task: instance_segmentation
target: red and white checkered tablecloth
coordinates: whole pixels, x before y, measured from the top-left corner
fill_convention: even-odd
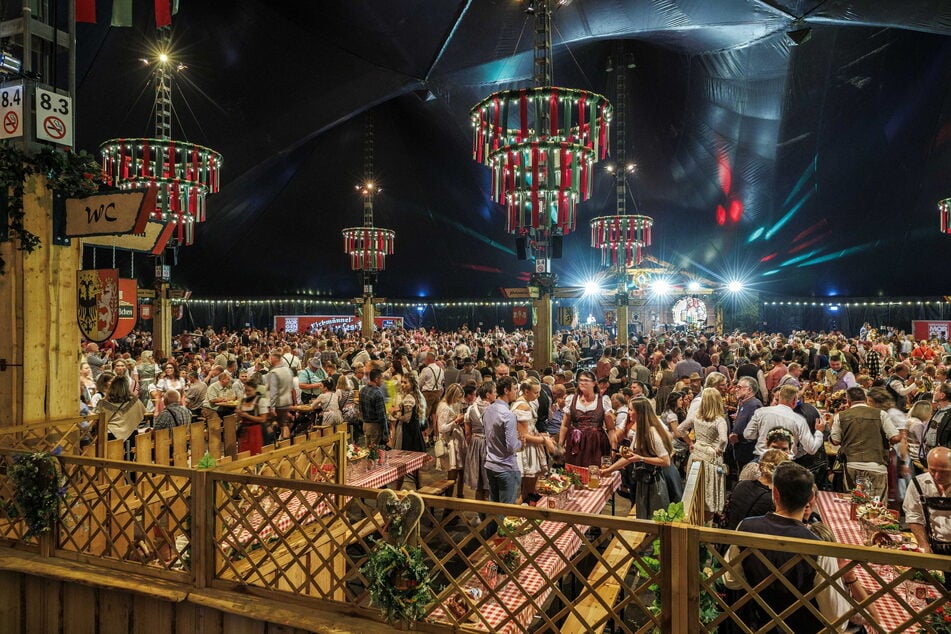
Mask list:
[[[851,502],[847,499],[839,498],[836,493],[822,491],[817,494],[817,500],[820,507],[819,511],[824,523],[829,526],[836,538],[843,544],[865,545],[865,530],[859,521],[850,519]],[[876,600],[875,605],[881,618],[881,626],[890,632],[897,632],[900,624],[909,618],[909,614],[889,593]],[[881,587],[861,565],[854,568],[858,578],[872,594]],[[881,576],[887,580],[895,576],[895,570],[890,566],[881,566],[869,564]],[[906,631],[917,632],[918,628],[914,627]]]
[[[532,563],[522,568],[518,574],[518,584],[512,582],[500,572],[495,591],[505,608],[493,598],[478,605],[479,619],[475,627],[491,632],[511,632],[528,628],[536,613],[534,608],[544,604],[552,590],[551,584],[564,570],[567,562],[582,546],[581,535],[587,530],[587,526],[577,525],[574,530],[563,531],[554,541],[555,551],[544,541],[527,554]],[[603,479],[599,488],[572,492],[570,502],[560,510],[595,514],[599,514],[621,483],[620,474],[616,472]],[[554,535],[563,530],[564,523],[546,520],[539,525],[539,532],[546,535]],[[429,616],[431,620],[451,622],[439,607]],[[464,572],[462,577],[457,581],[466,586],[467,576],[472,576],[470,583],[480,585],[478,578]],[[542,498],[538,503],[539,507],[547,506],[547,498]],[[517,624],[507,620],[510,613],[514,614]]]
[[[283,509],[270,510],[274,505],[265,500],[258,501],[266,513],[266,517],[258,510],[252,511],[224,537],[223,541],[227,546],[236,547],[245,546],[256,539],[265,542],[278,533],[282,534],[294,527],[306,525],[314,521],[316,517],[325,515],[328,509],[325,502],[321,501],[321,494],[314,491],[303,493],[291,490],[286,490],[279,496]],[[348,464],[347,485],[369,488],[379,488],[399,478],[417,471],[432,458],[428,453],[394,450],[389,452],[386,464],[376,466],[368,471],[355,472]]]

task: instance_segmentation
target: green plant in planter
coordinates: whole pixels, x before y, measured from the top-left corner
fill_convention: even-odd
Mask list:
[[[41,452],[16,455],[13,463],[6,472],[15,489],[14,498],[6,503],[6,514],[12,518],[22,518],[27,526],[27,538],[50,532],[59,513],[59,502],[66,497],[66,480],[55,457],[62,451],[58,446],[52,453]]]
[[[652,551],[650,556],[645,556],[636,564],[641,574],[646,577],[652,576],[661,571],[661,544],[659,539],[655,539],[652,543]],[[701,624],[705,625],[715,620],[720,615],[720,609],[715,598],[708,591],[701,591],[699,603],[699,620]],[[657,522],[679,522],[685,518],[683,502],[670,503],[667,509],[659,509],[654,512],[652,519]],[[705,549],[701,549],[700,557],[705,557],[700,566],[700,576],[702,580],[710,579],[718,566],[714,558],[707,553]],[[656,616],[662,612],[662,600],[660,584],[653,583],[648,587],[654,597],[652,604],[647,608]],[[716,628],[705,631],[717,632]]]

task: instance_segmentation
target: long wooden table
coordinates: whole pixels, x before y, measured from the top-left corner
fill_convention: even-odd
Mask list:
[[[824,523],[830,528],[838,541],[844,544],[865,545],[865,529],[859,521],[850,519],[851,501],[832,492],[818,492],[817,497],[819,511]],[[901,631],[897,628],[910,617],[909,613],[888,593],[874,602],[881,619],[880,625],[889,632]],[[872,594],[881,587],[863,566],[856,566],[854,570],[858,578]],[[885,581],[897,577],[897,572],[892,566],[871,564],[864,564],[873,568]],[[916,627],[910,631],[917,631]]]
[[[234,547],[248,544],[256,540],[265,542],[279,533],[283,534],[296,526],[302,526],[313,522],[316,517],[324,514],[329,510],[323,502],[318,503],[319,493],[311,492],[301,495],[289,489],[278,496],[284,511],[273,516],[268,505],[261,510],[253,510],[246,516],[224,537],[224,541]],[[418,472],[432,458],[428,453],[397,450],[387,451],[388,456],[385,464],[378,464],[368,471],[356,472],[348,468],[346,484],[359,487],[380,488],[401,477]]]
[[[578,525],[572,530],[564,530],[564,522],[543,521],[537,529],[540,534],[559,536],[553,541],[554,549],[546,542],[537,543],[532,547],[527,548],[527,556],[532,563],[521,568],[517,574],[517,583],[500,571],[493,597],[477,605],[478,623],[469,625],[491,632],[512,632],[521,629],[527,629],[539,609],[547,600],[552,590],[552,582],[560,577],[567,567],[567,563],[582,546],[582,535],[587,527]],[[620,472],[604,478],[598,488],[572,492],[570,501],[561,510],[593,514],[599,514],[620,485]],[[456,581],[462,586],[482,586],[473,570],[469,568]],[[479,566],[492,560],[489,554],[482,547],[468,558]],[[430,615],[429,620],[452,623],[451,619],[440,607]],[[537,503],[540,508],[548,505],[548,497],[544,497]],[[450,588],[443,595],[454,594],[455,590]],[[510,614],[514,616],[514,621],[508,620]],[[447,596],[439,597],[444,601]]]

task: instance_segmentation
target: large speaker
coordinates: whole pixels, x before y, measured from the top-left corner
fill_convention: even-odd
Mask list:
[[[551,258],[556,259],[562,257],[563,247],[563,236],[559,235],[554,235],[556,236],[552,236],[551,243]]]
[[[528,252],[527,237],[517,237],[515,242],[516,246],[517,258],[519,260],[528,260]]]

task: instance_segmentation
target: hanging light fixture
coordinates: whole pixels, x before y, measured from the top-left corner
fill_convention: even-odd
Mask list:
[[[363,277],[364,295],[371,296],[375,274],[384,270],[386,256],[394,254],[395,234],[393,230],[375,227],[373,217],[373,200],[376,194],[382,191],[375,182],[373,176],[373,120],[368,117],[366,127],[365,150],[365,170],[364,181],[355,188],[362,194],[364,201],[364,224],[360,227],[343,228],[344,250],[350,257],[352,271],[362,271]]]
[[[623,45],[619,45],[617,52],[618,60],[608,60],[608,72],[617,72],[615,101],[617,112],[615,127],[616,139],[615,148],[616,164],[606,166],[616,179],[616,207],[614,215],[597,217],[591,220],[591,246],[601,251],[601,265],[615,267],[619,274],[619,283],[623,282],[625,269],[642,263],[642,249],[652,244],[653,219],[645,215],[626,213],[627,193],[627,176],[634,172],[634,165],[625,161],[626,69],[635,67],[632,59],[623,49]]]
[[[593,165],[607,155],[612,106],[604,96],[588,91],[552,86],[551,69],[550,0],[536,0],[531,4],[535,26],[534,61],[534,87],[501,91],[489,95],[469,111],[473,130],[473,159],[492,169],[492,199],[506,209],[506,230],[518,236],[531,236],[535,244],[541,247],[546,270],[551,236],[564,236],[576,227],[576,203],[588,200],[592,192]]]
[[[102,169],[106,183],[123,190],[157,188],[155,209],[151,213],[151,219],[176,225],[173,243],[187,245],[194,243],[194,224],[205,220],[205,195],[219,192],[222,157],[218,152],[198,144],[171,139],[171,119],[172,113],[171,80],[172,69],[184,70],[185,66],[172,61],[168,52],[171,47],[171,26],[159,28],[159,53],[154,60],[156,138],[139,138],[111,139],[101,144]],[[150,60],[142,60],[151,65]]]
[[[951,197],[938,201],[939,219],[939,225],[941,233],[951,234]]]

